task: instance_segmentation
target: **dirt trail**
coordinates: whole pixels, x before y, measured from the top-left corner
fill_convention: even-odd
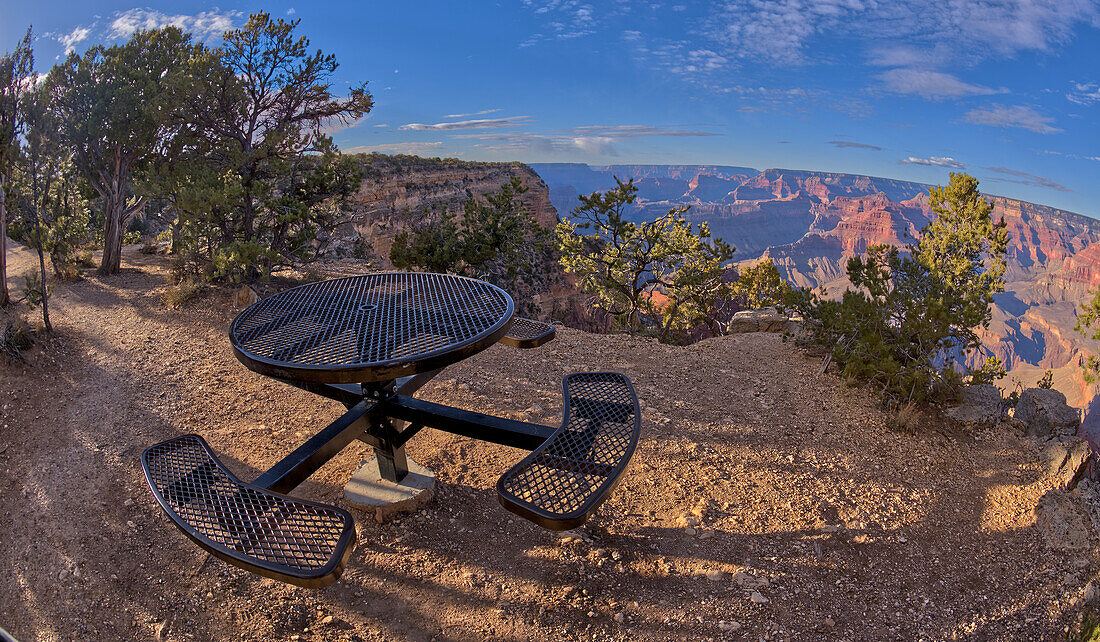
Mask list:
[[[251,373],[232,357],[225,332],[235,313],[228,290],[215,289],[178,311],[164,307],[166,260],[129,250],[120,275],[58,285],[52,310],[58,336],[31,353],[31,367],[0,364],[0,622],[21,640],[175,640],[794,639],[1058,639],[1077,611],[1071,606],[1097,569],[1097,538],[1090,532],[1072,548],[1043,539],[1032,511],[1051,486],[1030,443],[1005,430],[957,441],[926,426],[909,435],[891,431],[865,391],[847,389],[774,335],[740,334],[680,349],[629,336],[600,336],[562,329],[557,340],[538,350],[519,351],[499,345],[449,370],[420,394],[434,401],[550,424],[560,421],[562,375],[580,369],[618,369],[633,379],[644,409],[643,439],[624,483],[589,524],[573,533],[550,534],[498,507],[492,484],[523,453],[428,430],[409,443],[409,454],[438,474],[437,498],[417,515],[380,525],[356,510],[360,542],[341,581],[323,590],[299,589],[256,577],[208,557],[167,523],[146,489],[137,458],[147,445],[188,431],[202,434],[240,477],[253,478],[342,411],[342,406]],[[342,486],[368,449],[352,445],[295,493],[343,505]]]

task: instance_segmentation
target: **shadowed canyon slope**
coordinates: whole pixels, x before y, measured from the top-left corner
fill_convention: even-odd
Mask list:
[[[614,178],[635,178],[640,196],[630,216],[640,219],[655,217],[678,205],[691,204],[688,220],[708,223],[713,233],[733,244],[741,262],[770,256],[787,279],[803,287],[825,287],[830,294],[840,294],[848,283],[845,276],[847,259],[878,243],[905,245],[931,218],[927,185],[877,177],[811,171],[714,166],[618,166],[592,167],[581,164],[532,164],[532,168],[547,182],[552,203],[562,214],[575,207],[577,194],[614,187]],[[1078,306],[1100,282],[1100,222],[1087,216],[993,195],[995,218],[1005,217],[1010,233],[1006,291],[997,297],[992,323],[986,334],[986,345],[1007,364],[1011,376],[1001,384],[1011,388],[1017,380],[1030,387],[1048,368],[1055,372],[1055,384],[1075,405],[1083,407],[1094,394],[1082,379],[1079,367],[1085,354],[1096,353],[1100,346],[1074,331]]]

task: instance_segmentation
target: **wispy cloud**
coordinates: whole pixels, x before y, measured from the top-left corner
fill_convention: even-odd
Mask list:
[[[466,118],[472,116],[477,116],[495,113],[502,111],[502,110],[498,108],[496,109],[487,109],[479,111],[467,113],[453,114],[446,115],[443,117],[448,119],[455,118]]]
[[[400,130],[421,131],[443,131],[469,129],[492,129],[510,127],[526,124],[530,116],[518,116],[514,117],[485,119],[476,119],[429,124],[417,123],[411,123],[400,126]]]
[[[929,0],[901,0],[894,2],[877,2],[873,0],[781,0],[770,2],[759,0],[733,0],[720,5],[708,21],[708,32],[714,40],[727,43],[727,50],[739,56],[789,65],[808,62],[806,50],[816,38],[831,35],[855,37],[871,43],[887,43],[905,40],[927,43],[927,47],[945,49],[955,54],[983,59],[1031,50],[1046,51],[1071,39],[1076,25],[1100,25],[1100,7],[1092,0],[1047,1],[989,0],[956,0],[946,3]]]
[[[389,143],[353,147],[342,150],[347,154],[368,153],[375,152],[389,154],[404,154],[419,155],[438,154],[445,144],[441,141],[435,141],[433,142],[411,142]],[[458,152],[452,155],[459,155],[462,153]]]
[[[473,134],[459,134],[454,137],[483,141],[473,146],[497,152],[518,153],[583,153],[591,156],[614,157],[619,155],[618,143],[625,139],[659,136],[686,137],[720,135],[710,131],[642,125],[591,125],[546,132],[527,132],[521,131]]]
[[[934,100],[980,95],[987,95],[1006,92],[1005,88],[999,90],[984,86],[964,82],[952,74],[931,70],[911,68],[898,68],[886,71],[877,76],[885,90],[893,93],[918,95],[924,98]]]
[[[1086,160],[1100,162],[1100,156],[1091,156],[1053,150],[1044,149],[1042,150],[1036,150],[1040,153],[1048,155],[1054,155],[1077,160]]]
[[[106,36],[110,39],[127,38],[137,31],[159,28],[171,25],[193,34],[197,39],[202,40],[217,37],[234,27],[243,14],[237,10],[221,11],[216,9],[195,14],[184,14],[170,15],[148,8],[136,8],[116,13],[108,28]]]
[[[1100,102],[1100,83],[1092,82],[1080,83],[1074,82],[1071,90],[1066,94],[1066,98],[1075,104],[1089,106]]]
[[[827,144],[833,145],[839,148],[849,148],[864,149],[876,151],[882,151],[884,148],[874,145],[852,141],[832,140],[827,142]]]
[[[989,177],[988,179],[997,182],[1004,182],[1028,185],[1063,192],[1072,192],[1073,190],[1051,179],[1027,172],[999,166],[983,168],[1004,175],[1014,177],[1010,178]]]
[[[682,137],[713,136],[720,135],[714,132],[699,130],[671,129],[662,127],[638,125],[612,125],[608,126],[580,126],[564,130],[572,133],[587,136],[599,136],[611,138],[631,138],[645,136],[665,136]]]
[[[976,108],[967,112],[964,116],[964,120],[969,123],[999,127],[1019,128],[1042,134],[1048,134],[1057,133],[1063,130],[1054,126],[1053,118],[1046,116],[1027,106],[1008,106],[996,104],[989,107]]]
[[[74,52],[77,45],[88,38],[91,33],[91,28],[82,26],[78,26],[69,33],[61,35],[57,37],[58,42],[63,46],[65,55]]]
[[[951,157],[937,157],[933,156],[926,158],[922,158],[910,156],[899,161],[901,164],[910,164],[941,167],[953,169],[962,169],[966,167],[965,164]]]

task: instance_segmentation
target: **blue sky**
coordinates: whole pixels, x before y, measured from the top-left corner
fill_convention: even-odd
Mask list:
[[[367,2],[340,0],[318,3],[245,4],[77,2],[4,0],[0,50],[11,50],[28,24],[34,25],[39,66],[46,69],[67,49],[123,39],[136,28],[176,22],[213,43],[223,28],[244,23],[249,12],[260,10],[302,21],[298,30],[339,60],[337,87],[368,80],[377,105],[369,118],[333,134],[343,150],[397,152],[487,160],[721,164],[850,172],[943,184],[952,168],[977,175],[985,191],[1100,216],[1100,0],[870,0],[675,2],[520,0],[513,2]]]

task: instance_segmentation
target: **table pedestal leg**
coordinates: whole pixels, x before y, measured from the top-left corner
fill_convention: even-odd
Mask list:
[[[379,473],[384,480],[396,483],[401,482],[409,472],[408,464],[405,454],[405,450],[403,446],[395,448],[389,447],[379,447],[375,446],[374,450],[378,463]]]

